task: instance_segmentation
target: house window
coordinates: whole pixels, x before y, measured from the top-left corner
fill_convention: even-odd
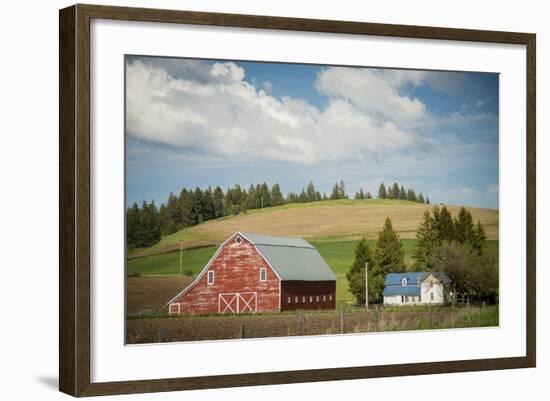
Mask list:
[[[434,294],[432,293],[430,293],[430,300],[433,301],[434,299]]]
[[[312,303],[313,301],[313,296],[310,296],[309,298],[309,302]]]
[[[320,298],[317,294],[316,298],[316,302],[319,302],[320,300]]]
[[[266,268],[260,268],[260,280],[261,282],[265,282],[266,280]]]
[[[401,281],[402,281],[402,286],[406,286],[407,284],[407,278],[405,277],[403,277]]]
[[[306,298],[304,295],[302,298],[302,303],[305,303],[306,302]]]
[[[242,242],[242,238],[239,236],[236,237],[236,242],[240,244]]]
[[[332,295],[329,295],[329,301],[332,301]]]
[[[288,297],[287,303],[290,304],[291,302],[291,297]]]
[[[298,303],[298,296],[295,296],[295,303]]]
[[[208,271],[208,277],[207,281],[208,285],[210,285],[214,284],[214,271]]]
[[[323,302],[326,302],[326,295],[323,295]]]

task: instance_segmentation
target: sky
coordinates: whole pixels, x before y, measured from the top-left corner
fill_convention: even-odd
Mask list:
[[[493,73],[412,70],[260,62],[127,56],[125,62],[126,86],[126,204],[154,200],[157,205],[166,201],[170,192],[179,193],[182,188],[244,186],[265,182],[271,185],[279,183],[283,192],[300,192],[311,180],[319,191],[329,194],[335,182],[343,180],[350,198],[361,188],[376,195],[381,181],[387,185],[396,182],[429,197],[432,203],[498,208],[499,166],[499,76]]]

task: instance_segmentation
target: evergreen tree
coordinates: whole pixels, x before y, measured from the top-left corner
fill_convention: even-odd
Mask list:
[[[339,185],[340,184],[336,183],[335,184],[333,187],[330,197],[331,200],[337,199],[341,199],[339,198],[340,194],[340,190]]]
[[[182,217],[179,199],[171,192],[166,203],[165,218],[165,227],[167,233],[172,233],[182,228]]]
[[[212,197],[213,210],[214,214],[214,218],[219,218],[225,215],[225,205],[224,194],[222,190],[219,186],[216,186],[216,187],[213,192]]]
[[[214,218],[215,216],[213,201],[213,196],[211,187],[208,187],[203,193],[202,199],[202,203],[203,217],[204,221],[210,220]]]
[[[371,193],[369,192],[367,192],[366,195],[366,199],[371,199],[373,198]]]
[[[308,201],[308,197],[304,189],[303,188],[299,196],[298,201],[298,202],[303,203],[309,202]]]
[[[407,200],[414,202],[418,201],[414,190],[413,189],[409,189],[407,193]]]
[[[346,275],[350,291],[355,298],[357,304],[365,304],[365,265],[367,262],[370,267],[373,263],[372,253],[364,236],[357,244],[355,248],[355,258],[353,263]]]
[[[391,219],[387,216],[383,229],[379,232],[373,260],[373,269],[372,273],[373,281],[373,294],[379,299],[382,292],[385,278],[388,273],[403,271],[404,265],[404,250],[398,234],[393,228]]]
[[[403,185],[401,185],[399,194],[399,198],[403,200],[407,200],[407,193]]]
[[[429,262],[435,251],[440,244],[437,231],[435,230],[434,223],[434,218],[431,217],[429,209],[424,212],[423,220],[417,229],[415,247],[413,253],[414,268],[418,270],[430,270]]]
[[[487,245],[486,241],[487,237],[486,236],[485,231],[479,219],[475,227],[472,231],[472,235],[468,242],[474,251],[476,251],[478,255],[483,256],[484,252]]]
[[[424,204],[425,202],[424,197],[422,193],[419,193],[418,198],[417,196],[417,201],[420,203]]]
[[[472,217],[469,211],[468,211],[462,206],[459,211],[458,216],[454,220],[454,240],[461,244],[470,243],[470,246],[473,239],[474,231],[474,226]]]
[[[272,200],[271,198],[272,204],[274,206],[279,206],[284,204],[284,198],[279,185],[280,184],[276,183],[272,186],[271,193]]]
[[[312,202],[316,200],[317,199],[317,195],[313,182],[310,181],[308,185],[306,190],[307,200],[308,202]]]
[[[430,200],[429,197],[426,197],[426,199],[425,203],[429,205],[430,204]]]
[[[337,199],[346,199],[348,198],[347,194],[345,190],[345,186],[343,180],[341,180],[339,186],[339,198]]]
[[[385,199],[387,198],[387,194],[385,186],[383,182],[380,185],[378,192],[378,198],[381,199]]]
[[[129,249],[137,247],[139,226],[140,212],[138,204],[135,201],[130,208],[127,208],[126,215],[126,245]]]
[[[400,190],[399,186],[397,182],[394,182],[393,186],[392,187],[392,191],[393,199],[400,199]]]
[[[258,198],[259,196],[260,205],[258,206],[265,208],[265,207],[269,207],[272,205],[271,194],[268,186],[266,182],[262,183],[259,189]]]
[[[181,227],[177,227],[176,229],[187,227],[196,224],[194,219],[193,200],[193,193],[184,188],[180,193],[178,200],[180,210],[181,222]]]
[[[454,223],[451,215],[447,208],[444,205],[437,217],[434,212],[434,222],[438,235],[438,237],[441,242],[446,241],[451,241],[454,239],[455,233]]]
[[[199,224],[204,221],[203,208],[204,207],[203,200],[203,194],[202,190],[197,186],[192,195],[192,210],[191,214],[193,225]]]

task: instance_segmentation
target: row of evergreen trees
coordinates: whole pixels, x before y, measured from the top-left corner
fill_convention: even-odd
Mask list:
[[[386,274],[407,271],[435,271],[447,273],[453,282],[455,291],[466,293],[470,296],[485,297],[494,297],[498,292],[498,261],[486,255],[486,235],[481,223],[474,224],[471,213],[463,207],[454,218],[445,206],[440,209],[436,206],[430,211],[425,212],[423,221],[417,229],[417,239],[413,255],[413,262],[411,266],[405,265],[403,245],[397,232],[393,227],[391,219],[387,217],[372,251],[365,237],[360,240],[355,249],[355,260],[346,275],[350,290],[358,304],[365,303],[365,264],[368,263],[368,286],[369,300],[380,303]]]
[[[165,203],[161,204],[159,208],[153,202],[149,203],[144,201],[140,207],[136,202],[127,210],[127,248],[133,248],[150,246],[161,240],[160,236],[168,235],[187,227],[193,226],[209,220],[231,215],[236,215],[247,210],[278,206],[290,203],[303,203],[327,200],[348,199],[344,180],[335,183],[329,196],[324,193],[319,192],[311,181],[299,194],[291,192],[284,196],[278,183],[269,187],[267,183],[252,185],[247,189],[237,185],[227,188],[225,192],[219,187],[202,189],[198,187],[193,190],[184,187],[178,195],[171,193]],[[365,194],[362,189],[356,194],[355,199],[372,199],[370,192]],[[405,199],[393,196],[389,199]]]
[[[428,197],[425,198],[421,192],[417,195],[414,189],[406,189],[402,184],[401,186],[396,182],[393,183],[393,185],[388,185],[387,189],[383,182],[379,185],[378,196],[379,199],[389,199],[406,200],[421,203],[430,204],[430,201]]]

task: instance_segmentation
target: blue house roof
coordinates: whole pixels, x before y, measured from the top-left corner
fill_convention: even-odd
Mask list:
[[[426,272],[413,272],[409,273],[391,273],[387,274],[385,281],[385,286],[401,286],[403,277],[407,278],[407,284],[417,286],[419,281],[423,281],[430,273]]]
[[[440,280],[447,286],[452,282],[446,273],[438,272],[411,272],[407,273],[403,272],[403,273],[388,273],[385,280],[385,288],[382,295],[386,296],[403,295],[409,296],[420,295],[420,288],[419,284],[431,274],[432,274]],[[407,278],[407,285],[402,285],[402,279]]]
[[[405,286],[400,285],[396,286],[389,286],[384,289],[383,294],[385,296],[403,295],[410,296],[420,295],[420,287],[416,285],[409,285]]]

